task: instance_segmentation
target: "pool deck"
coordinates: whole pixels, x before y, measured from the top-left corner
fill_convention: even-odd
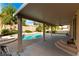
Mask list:
[[[60,34],[62,35],[56,34],[52,34],[52,36],[51,38],[51,34],[46,34],[46,41],[41,40],[37,41],[31,42],[32,43],[28,45],[26,44],[25,43],[26,43],[24,40],[24,44],[26,45],[24,45],[25,49],[24,47],[24,52],[20,53],[20,55],[25,56],[70,56],[72,55],[68,54],[65,52],[57,48],[54,43],[58,40],[62,39],[66,39],[64,35]],[[9,49],[11,54],[15,56],[17,56],[16,52],[17,50],[17,41],[14,42],[6,45],[10,48]]]

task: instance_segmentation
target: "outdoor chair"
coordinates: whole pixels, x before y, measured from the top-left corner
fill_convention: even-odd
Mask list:
[[[0,55],[3,56],[11,56],[11,55],[7,46],[3,45],[1,45],[0,48]]]

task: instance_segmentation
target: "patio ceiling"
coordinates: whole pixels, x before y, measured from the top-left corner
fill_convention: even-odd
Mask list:
[[[73,17],[78,9],[79,9],[79,4],[77,3],[28,3],[30,4],[25,4],[24,3],[23,8],[21,8],[14,13],[14,15],[21,15],[22,17],[37,21],[46,23],[51,24],[56,24],[61,25],[59,24],[64,25],[70,24],[70,23],[73,18]]]

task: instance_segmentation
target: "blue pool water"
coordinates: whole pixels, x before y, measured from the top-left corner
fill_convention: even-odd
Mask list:
[[[42,37],[42,35],[40,34],[32,34],[34,35],[24,36],[23,35],[22,40],[29,40],[38,39]]]

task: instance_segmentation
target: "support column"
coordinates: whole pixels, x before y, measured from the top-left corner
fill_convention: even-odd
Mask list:
[[[22,42],[22,17],[21,16],[17,16],[18,26],[18,48],[17,46],[18,50],[18,53],[23,51]]]
[[[73,32],[74,40],[76,40],[76,17],[75,15],[73,22],[74,26],[73,24],[73,30],[74,28]]]
[[[79,11],[77,12],[76,21],[76,44],[78,51],[77,55],[79,56]]]
[[[70,24],[70,33],[72,39],[73,37],[73,19]]]
[[[74,40],[75,42],[76,38],[76,18],[75,15],[71,23],[70,28],[70,32],[71,36]]]
[[[52,25],[51,27],[51,39],[52,37]]]
[[[43,38],[45,41],[45,24],[43,22]]]

